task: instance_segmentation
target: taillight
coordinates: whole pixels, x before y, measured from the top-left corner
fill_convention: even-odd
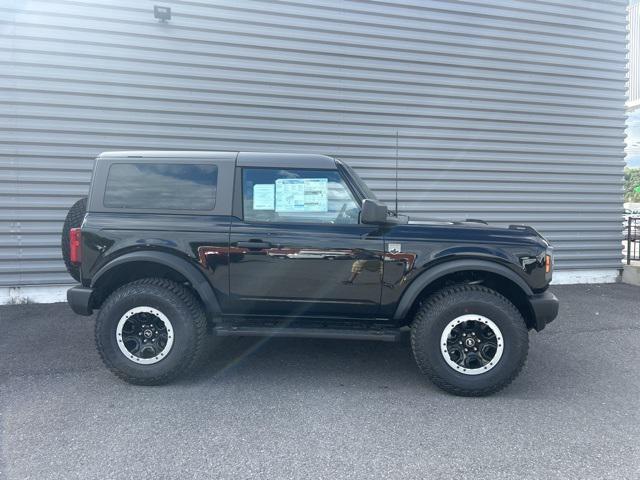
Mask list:
[[[70,254],[69,258],[71,263],[77,264],[81,262],[81,228],[71,228],[69,233],[70,243]]]

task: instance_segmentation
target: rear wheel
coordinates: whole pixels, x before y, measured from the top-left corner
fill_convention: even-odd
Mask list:
[[[496,291],[480,285],[460,285],[446,288],[429,297],[420,307],[412,324],[411,341],[414,357],[421,371],[440,388],[456,395],[469,396],[480,396],[494,393],[508,385],[520,372],[526,360],[528,349],[528,332],[525,322],[520,313],[512,303]]]
[[[70,229],[80,227],[84,219],[86,213],[87,203],[87,198],[85,197],[74,203],[67,213],[63,226],[61,240],[61,247],[63,259],[68,272],[76,281],[80,281],[80,277],[79,266],[70,261]]]
[[[121,379],[133,384],[154,385],[166,383],[189,370],[200,358],[205,345],[206,333],[206,322],[203,310],[196,298],[183,286],[165,279],[149,278],[136,281],[123,286],[110,295],[103,305],[96,321],[95,336],[97,348],[106,366]]]

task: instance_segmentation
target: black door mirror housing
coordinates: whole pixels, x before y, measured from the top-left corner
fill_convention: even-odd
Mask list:
[[[388,211],[387,206],[373,199],[364,199],[362,202],[362,206],[360,219],[362,224],[385,224],[389,222]]]

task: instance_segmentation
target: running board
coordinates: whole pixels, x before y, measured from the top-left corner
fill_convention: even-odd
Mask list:
[[[247,326],[235,326],[219,325],[213,328],[217,336],[248,336],[283,337],[306,338],[341,339],[362,340],[374,340],[390,342],[395,342],[399,340],[402,333],[400,329],[361,329],[321,328],[289,327],[269,327]]]

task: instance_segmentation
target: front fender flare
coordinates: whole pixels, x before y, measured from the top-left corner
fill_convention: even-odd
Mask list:
[[[212,318],[221,314],[221,308],[213,290],[203,273],[185,259],[169,253],[157,251],[142,251],[127,253],[110,261],[101,268],[93,277],[91,283],[93,289],[98,283],[107,273],[115,268],[127,263],[136,262],[147,262],[160,264],[174,270],[186,278],[194,289],[198,294],[204,305],[208,318]]]
[[[409,286],[403,294],[396,308],[393,319],[398,320],[405,318],[413,304],[420,294],[429,284],[446,275],[457,272],[474,270],[488,272],[502,276],[511,281],[519,287],[529,297],[534,294],[529,286],[519,275],[508,268],[498,263],[486,260],[465,259],[463,260],[454,260],[431,267],[419,275]]]

